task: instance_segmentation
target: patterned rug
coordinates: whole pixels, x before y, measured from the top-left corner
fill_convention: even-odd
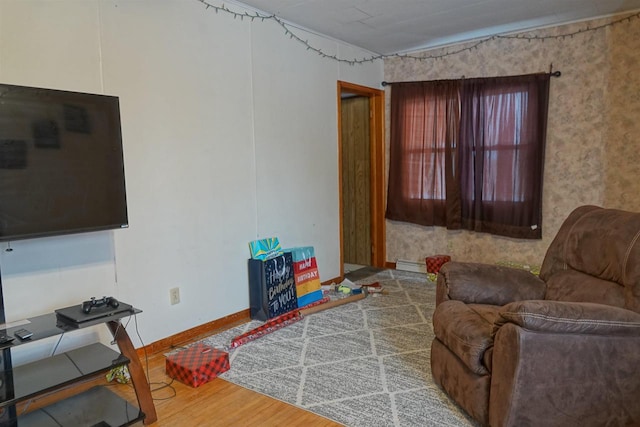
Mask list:
[[[449,426],[472,426],[476,425],[433,382],[430,370],[430,347],[433,336],[431,319],[435,304],[435,285],[423,274],[393,270],[385,270],[354,282],[359,283],[380,282],[389,293],[385,295],[369,295],[365,299],[307,316],[301,321],[285,327],[230,351],[231,369],[220,376],[225,380],[294,405],[350,427]],[[206,344],[220,348],[228,346],[233,338],[262,324],[257,320],[203,340]]]

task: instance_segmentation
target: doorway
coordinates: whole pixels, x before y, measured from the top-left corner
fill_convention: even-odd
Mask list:
[[[352,264],[384,268],[386,260],[384,213],[384,91],[376,89],[338,81],[338,134],[340,213],[340,255],[341,275],[344,275],[344,264]]]

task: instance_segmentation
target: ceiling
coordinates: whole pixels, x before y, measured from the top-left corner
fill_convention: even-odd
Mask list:
[[[500,34],[588,19],[628,11],[640,10],[640,0],[242,0],[241,2],[259,11],[275,15],[293,25],[343,41],[381,55],[403,53]]]

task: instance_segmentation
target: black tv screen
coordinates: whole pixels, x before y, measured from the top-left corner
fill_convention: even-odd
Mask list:
[[[0,241],[6,241],[39,237],[128,227],[119,103],[119,97],[39,88],[0,84]]]

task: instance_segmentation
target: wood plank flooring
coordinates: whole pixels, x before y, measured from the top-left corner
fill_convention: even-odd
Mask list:
[[[258,426],[265,427],[288,426],[323,427],[333,427],[342,425],[283,402],[243,388],[219,378],[195,388],[186,385],[178,381],[172,381],[165,373],[165,356],[160,353],[149,356],[149,374],[152,392],[159,420],[152,426]],[[135,402],[135,396],[131,387],[127,385],[116,385],[111,389],[131,401]],[[146,366],[145,359],[140,360]],[[170,383],[170,388],[164,385]]]
[[[156,408],[158,419],[152,426],[165,427],[230,427],[234,426],[287,427],[334,427],[342,425],[262,394],[248,390],[219,378],[195,388],[172,379],[165,374],[165,357],[161,352],[148,357],[148,369],[154,403]],[[92,380],[74,385],[54,393],[42,395],[17,405],[17,414],[23,414],[99,385],[103,385],[126,399],[137,407],[137,402],[133,387],[129,384],[108,383],[103,375]],[[143,356],[141,361],[146,370],[147,362]]]

